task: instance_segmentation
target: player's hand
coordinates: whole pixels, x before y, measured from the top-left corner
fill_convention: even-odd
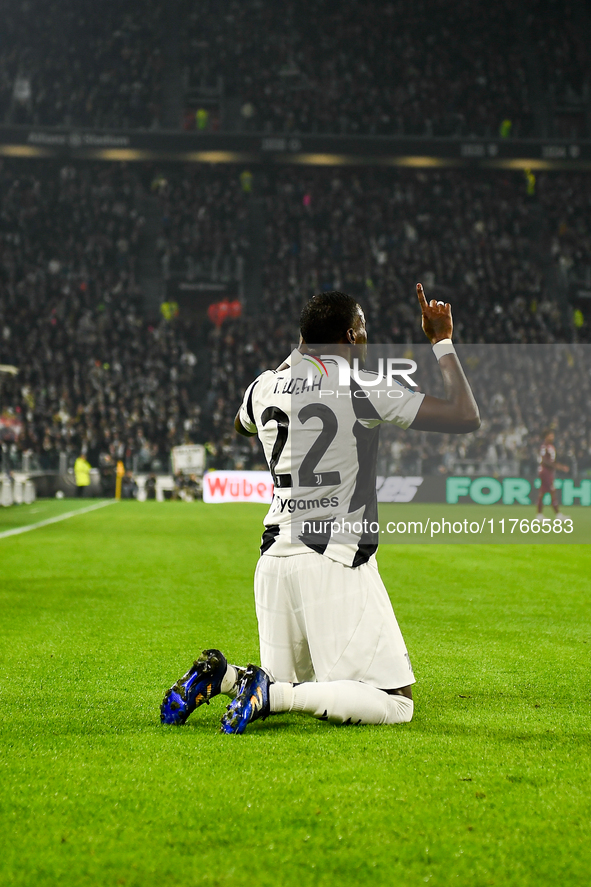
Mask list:
[[[452,337],[453,329],[453,323],[450,304],[434,300],[427,304],[423,289],[422,284],[418,283],[416,286],[417,294],[422,313],[422,328],[432,345],[443,339]]]
[[[556,464],[554,467],[558,470],[562,472],[567,472],[569,471],[569,467],[565,465],[561,464]]]

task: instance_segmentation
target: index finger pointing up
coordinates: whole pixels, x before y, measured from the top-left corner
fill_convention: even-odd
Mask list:
[[[424,293],[423,288],[421,283],[416,283],[416,288],[418,299],[423,313],[428,306]]]

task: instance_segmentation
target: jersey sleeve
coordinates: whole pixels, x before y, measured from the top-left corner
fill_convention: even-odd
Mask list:
[[[252,434],[257,433],[257,428],[253,406],[253,394],[254,390],[257,385],[259,380],[257,379],[247,388],[241,405],[239,411],[239,420],[244,429]]]
[[[371,387],[363,389],[368,392],[367,398],[371,403],[377,415],[359,420],[364,427],[371,428],[384,423],[393,424],[403,429],[407,429],[413,422],[423,401],[425,395],[407,388],[396,381],[390,389],[380,385],[377,389]]]

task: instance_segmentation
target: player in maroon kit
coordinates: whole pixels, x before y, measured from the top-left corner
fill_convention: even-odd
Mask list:
[[[554,432],[550,430],[545,433],[543,443],[539,455],[539,466],[538,473],[541,480],[537,505],[537,514],[535,519],[539,519],[542,515],[543,511],[543,498],[546,492],[551,494],[551,505],[555,512],[558,519],[564,519],[564,515],[561,514],[557,502],[557,492],[554,485],[555,471],[568,471],[568,467],[556,462],[556,451],[554,445]]]

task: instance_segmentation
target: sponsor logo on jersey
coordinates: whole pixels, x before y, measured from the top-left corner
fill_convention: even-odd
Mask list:
[[[316,498],[312,499],[298,498],[289,498],[285,499],[275,493],[274,500],[274,507],[282,513],[287,510],[291,515],[297,510],[304,510],[308,511],[318,509],[337,508],[339,504],[339,499],[337,496]]]

